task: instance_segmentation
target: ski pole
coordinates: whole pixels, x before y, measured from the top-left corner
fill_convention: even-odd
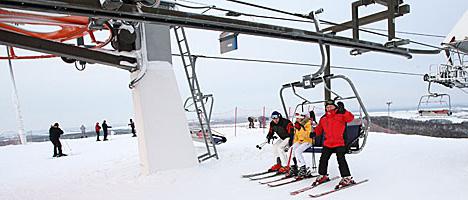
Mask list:
[[[289,149],[290,151],[288,160],[287,167],[290,167],[290,163],[292,156],[293,148],[292,145]]]
[[[260,144],[256,145],[256,149],[257,147],[260,151],[261,150],[263,146],[267,144],[267,141],[264,142]]]
[[[269,141],[266,141],[260,144],[256,145],[256,149],[257,147],[260,151],[264,145],[265,146],[268,142]],[[275,137],[274,135],[271,140],[272,142],[273,143],[275,139],[277,139],[276,135]]]

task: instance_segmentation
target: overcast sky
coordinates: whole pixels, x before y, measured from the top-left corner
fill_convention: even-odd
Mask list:
[[[77,127],[83,124],[90,127],[97,121],[108,120],[110,124],[125,123],[133,114],[131,91],[127,86],[130,80],[128,72],[115,68],[99,65],[88,65],[85,71],[77,71],[73,65],[63,63],[60,59],[33,60],[13,61],[13,63],[26,130],[47,129],[52,122],[59,122],[65,127]],[[202,90],[215,95],[214,117],[232,116],[236,105],[240,115],[260,115],[264,105],[268,113],[274,110],[282,111],[279,96],[279,90],[282,84],[298,80],[304,75],[313,73],[316,68],[308,67],[200,59],[197,62],[197,70]],[[386,100],[393,100],[393,108],[415,108],[421,95],[427,92],[427,83],[417,76],[396,75],[332,69],[332,73],[345,75],[353,80],[369,110],[386,109]],[[447,35],[468,7],[467,0],[437,1],[409,1],[404,2],[411,5],[411,13],[397,19],[396,24],[397,30],[440,35]],[[317,44],[239,35],[239,50],[221,56],[321,64],[320,55]],[[444,55],[414,55],[414,59],[379,53],[368,53],[355,57],[349,55],[349,49],[331,47],[331,65],[408,72],[424,74],[428,72],[430,65],[444,63]],[[251,2],[296,13],[308,13],[319,8],[324,8],[325,12],[318,17],[331,21],[341,22],[350,20],[351,1],[302,0],[286,1],[256,0]],[[9,130],[16,130],[16,117],[12,97],[12,86],[7,61],[0,61],[0,104],[0,133]],[[220,56],[218,36],[220,32],[196,30],[190,29],[188,34],[192,54]],[[288,16],[217,0],[197,0],[197,2],[249,13],[282,17]],[[179,57],[173,57],[173,63],[183,99],[189,96],[188,86]],[[467,99],[468,95],[457,89],[434,86],[435,91],[451,94],[453,105],[468,105]],[[256,18],[243,17],[239,19],[293,27],[315,31],[312,24],[265,20]],[[440,44],[443,38],[426,37],[397,34],[397,36],[436,45]],[[383,6],[373,5],[360,9],[362,16],[373,12],[383,10]],[[383,43],[385,38],[361,33],[361,39]],[[322,99],[323,88],[307,94],[317,99]],[[345,85],[339,83],[332,85],[340,92],[349,93]],[[386,29],[386,23],[381,22],[366,27]],[[301,101],[288,96],[288,106],[294,106]],[[173,53],[178,53],[174,38],[172,38]],[[339,34],[343,36],[352,37],[349,31]],[[1,46],[0,54],[5,55],[5,47]],[[223,13],[209,12],[209,14],[218,15]]]

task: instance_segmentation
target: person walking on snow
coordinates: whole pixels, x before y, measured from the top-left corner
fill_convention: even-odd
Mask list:
[[[311,118],[307,117],[307,113],[301,113],[303,114],[296,113],[295,115],[296,121],[294,125],[294,138],[292,148],[294,156],[297,160],[297,166],[299,166],[299,169],[297,173],[297,178],[305,178],[311,176],[311,172],[307,166],[305,160],[303,156],[303,152],[312,146],[313,140],[310,136],[312,129],[312,125]],[[291,171],[297,170],[297,167],[292,166],[290,170]],[[287,175],[292,176],[296,173],[295,172],[291,172]]]
[[[130,123],[127,125],[131,127],[131,133],[134,135],[131,137],[137,137],[135,127],[135,125],[132,119],[130,119]]]
[[[49,138],[50,140],[53,144],[54,148],[53,153],[53,157],[58,157],[67,156],[67,154],[63,154],[62,150],[62,146],[60,140],[59,141],[60,136],[65,132],[59,128],[59,124],[57,123],[54,124],[54,125],[50,127],[49,132]]]
[[[289,148],[292,142],[292,138],[294,130],[294,128],[290,120],[283,118],[279,112],[275,111],[271,114],[272,121],[270,123],[269,131],[266,138],[269,144],[272,140],[275,133],[278,135],[279,139],[273,144],[273,148],[274,154],[276,158],[276,163],[268,171],[277,171],[280,173],[286,173],[289,169],[286,167],[284,167],[281,165],[287,163],[287,156],[285,151]]]
[[[345,158],[345,155],[348,151],[345,145],[344,137],[344,133],[347,123],[351,122],[355,116],[344,108],[344,104],[340,102],[336,106],[333,100],[326,100],[325,105],[326,113],[320,120],[318,125],[311,134],[313,137],[324,134],[324,140],[322,152],[319,163],[319,175],[313,184],[316,185],[330,180],[327,173],[328,163],[330,156],[334,153],[336,154],[340,173],[342,178],[337,187],[341,187],[353,184],[356,182],[352,179],[348,165]]]
[[[107,138],[108,132],[108,128],[112,128],[112,126],[107,125],[106,120],[104,120],[102,124],[103,133],[104,137],[103,141],[107,141],[108,140]]]
[[[81,125],[80,129],[82,133],[82,137],[81,135],[82,138],[87,137],[86,134],[86,127],[83,125]]]
[[[101,125],[100,127],[99,122],[96,122],[95,129],[97,136],[97,140],[95,141],[100,141],[99,137],[100,135]]]
[[[248,117],[249,124],[249,128],[255,128],[254,125],[254,118],[252,117]]]

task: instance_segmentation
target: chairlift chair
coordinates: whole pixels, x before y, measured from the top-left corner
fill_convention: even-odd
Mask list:
[[[324,100],[312,101],[300,95],[296,90],[297,88],[308,89],[316,88],[317,85],[322,84],[326,81],[334,79],[344,79],[352,89],[354,96],[344,97],[333,91],[324,84],[325,89],[329,91],[336,96],[335,100],[340,101],[356,100],[360,106],[360,110],[365,114],[359,116],[359,119],[347,124],[344,135],[346,144],[348,148],[348,153],[356,154],[362,151],[365,145],[370,127],[370,117],[354,85],[350,79],[342,75],[330,75],[314,78],[308,75],[309,76],[304,76],[302,81],[295,82],[283,85],[280,91],[280,98],[287,118],[289,118],[286,104],[284,100],[283,93],[285,89],[290,88],[292,89],[294,95],[304,101],[296,106],[296,111],[301,106],[303,107],[307,105],[322,104],[325,102]],[[323,134],[320,136],[316,136],[313,148],[309,148],[306,152],[316,152],[320,153],[323,147]]]
[[[448,116],[452,115],[451,103],[451,99],[449,94],[431,92],[431,83],[433,82],[429,82],[428,87],[428,94],[421,96],[420,101],[419,99],[418,107],[417,109],[420,116]]]

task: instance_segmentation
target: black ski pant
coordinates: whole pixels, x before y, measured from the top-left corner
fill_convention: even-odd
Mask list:
[[[349,168],[347,162],[345,158],[345,154],[347,153],[347,149],[343,146],[344,147],[339,147],[331,148],[323,147],[322,152],[319,163],[319,174],[322,175],[327,175],[328,163],[328,162],[330,158],[333,153],[336,153],[339,169],[341,176],[342,177],[351,176]]]
[[[96,131],[97,136],[97,140],[100,140],[99,135],[100,137],[100,131]]]
[[[104,140],[107,140],[108,131],[106,130],[103,131],[104,135],[103,133],[104,137],[103,141]]]
[[[54,151],[53,149],[54,154],[53,154],[54,156],[61,155],[62,155],[62,146],[60,142],[59,138],[52,138],[51,136],[50,140],[52,143],[54,147]]]

